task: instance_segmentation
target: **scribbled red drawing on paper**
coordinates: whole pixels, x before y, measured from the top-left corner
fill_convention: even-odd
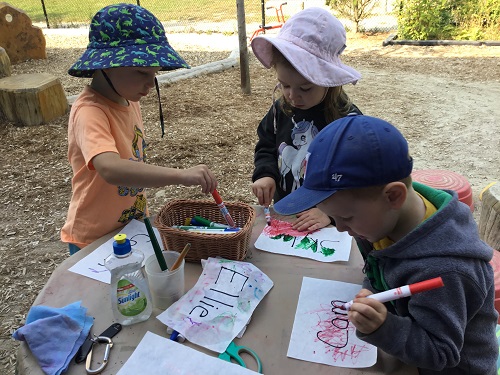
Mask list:
[[[357,358],[364,352],[369,350],[368,345],[363,345],[351,344],[350,339],[351,335],[355,335],[355,327],[349,322],[347,312],[340,307],[347,301],[333,300],[329,305],[322,305],[318,312],[318,321],[317,326],[316,339],[325,345],[325,354],[331,355],[335,361],[346,361],[356,363]]]
[[[356,328],[348,319],[347,311],[341,308],[345,301],[349,301],[361,290],[361,285],[346,283],[338,281],[303,277],[296,313],[287,356],[294,358],[333,366],[354,368],[369,367],[376,363],[377,348],[363,341],[356,336]]]

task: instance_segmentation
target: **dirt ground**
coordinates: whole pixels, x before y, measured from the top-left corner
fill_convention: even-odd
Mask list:
[[[346,87],[350,96],[365,114],[384,118],[399,127],[409,141],[416,169],[439,169],[452,170],[465,176],[471,184],[474,196],[476,221],[480,216],[479,192],[490,182],[500,180],[500,47],[441,46],[433,47],[399,46],[381,47],[386,35],[357,36],[349,35],[343,61],[361,71],[363,78],[357,85]],[[12,332],[23,324],[29,308],[52,272],[68,255],[66,246],[59,242],[59,230],[64,222],[71,191],[71,171],[66,158],[68,114],[49,124],[31,127],[17,127],[0,117],[0,153],[4,155],[0,163],[3,192],[0,219],[0,282],[3,286],[0,291],[0,373],[8,375],[14,374],[16,343],[11,337]],[[162,140],[160,133],[157,97],[154,91],[141,102],[150,146],[149,163],[182,168],[202,163],[209,165],[219,178],[219,190],[224,200],[256,203],[250,189],[253,154],[257,124],[269,108],[275,81],[273,71],[263,69],[252,55],[250,61],[252,95],[243,95],[240,86],[240,71],[237,67],[221,72],[181,81],[162,88],[161,96],[166,122],[166,136]],[[88,36],[68,31],[57,33],[46,33],[48,59],[21,63],[13,66],[13,74],[47,72],[59,77],[68,95],[76,95],[88,80],[69,77],[65,72],[83,51]],[[218,35],[206,36],[174,35],[170,37],[171,44],[194,66],[225,58],[237,43],[236,37]],[[154,215],[167,200],[179,198],[204,198],[196,188],[168,187],[149,190],[149,206]]]

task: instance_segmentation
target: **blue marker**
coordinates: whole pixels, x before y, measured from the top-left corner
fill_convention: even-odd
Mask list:
[[[195,233],[215,234],[232,234],[236,233],[241,229],[239,228],[228,228],[222,229],[214,228],[210,228],[208,229],[189,229],[185,230],[188,232]]]
[[[167,327],[167,334],[170,334],[169,339],[177,342],[182,343],[186,340],[184,336],[182,335],[177,331],[169,327]]]
[[[174,330],[170,336],[170,340],[177,341],[178,335],[179,337],[179,332],[175,330]]]
[[[242,228],[237,227],[233,228],[218,228],[203,226],[172,226],[172,228],[174,228],[189,231],[198,231],[229,232],[236,232],[240,230]]]

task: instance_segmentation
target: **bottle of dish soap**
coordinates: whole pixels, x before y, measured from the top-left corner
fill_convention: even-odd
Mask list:
[[[141,269],[144,256],[142,252],[131,248],[130,240],[126,238],[126,234],[118,234],[114,236],[113,247],[114,253],[109,256],[105,259],[105,265],[111,274],[111,303],[115,321],[123,325],[128,325],[143,321],[148,319],[152,312],[152,302],[147,280],[145,279]]]

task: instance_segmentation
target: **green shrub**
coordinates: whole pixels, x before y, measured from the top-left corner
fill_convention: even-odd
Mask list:
[[[337,16],[346,18],[354,23],[354,31],[359,33],[360,29],[360,22],[369,17],[372,13],[373,9],[376,4],[376,0],[326,0],[326,5],[330,6],[336,15]]]
[[[441,39],[448,39],[453,35],[454,27],[452,24],[452,17],[450,0],[403,0],[398,15],[398,37],[405,39],[418,40]]]
[[[500,40],[500,0],[401,0],[398,16],[398,36],[402,39],[422,40],[437,39],[450,39],[481,40],[485,39]]]

